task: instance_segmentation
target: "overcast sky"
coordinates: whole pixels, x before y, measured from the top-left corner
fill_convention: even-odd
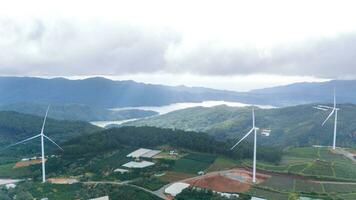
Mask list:
[[[228,1],[223,0],[209,1],[178,0],[144,1],[56,1],[15,1],[1,2],[0,15],[0,75],[43,76],[47,77],[62,76],[77,78],[100,75],[115,79],[133,79],[138,81],[174,85],[180,84],[239,90],[245,90],[302,81],[320,81],[332,79],[356,79],[356,23],[355,1],[300,0],[296,1],[281,0],[241,1],[236,0]]]

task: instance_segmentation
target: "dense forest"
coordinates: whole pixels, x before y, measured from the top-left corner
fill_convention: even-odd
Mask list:
[[[256,126],[262,129],[270,129],[272,134],[268,137],[258,135],[258,144],[284,146],[292,146],[331,145],[333,133],[333,120],[329,120],[323,127],[321,124],[328,115],[329,111],[322,111],[313,108],[314,104],[271,109],[260,109],[256,108]],[[176,111],[166,114],[123,124],[129,126],[154,126],[158,127],[206,132],[221,140],[232,138],[242,137],[244,133],[250,130],[252,124],[251,107],[244,107],[240,108],[234,107],[222,106],[212,107],[196,107]],[[342,146],[353,146],[356,142],[356,110],[356,106],[352,104],[342,104],[337,106],[342,110],[339,111],[337,145]],[[253,140],[250,136],[249,140]]]
[[[153,148],[158,146],[167,145],[172,147],[188,149],[193,151],[225,155],[236,159],[249,158],[252,156],[252,145],[248,142],[243,144],[235,150],[231,152],[230,148],[236,141],[229,140],[228,142],[218,141],[213,137],[205,133],[189,131],[175,130],[150,127],[122,127],[105,130],[101,132],[84,137],[78,137],[64,143],[64,146],[67,150],[66,154],[63,155],[64,157],[79,156],[108,152],[128,146],[133,147],[140,147]],[[261,146],[259,148],[258,155],[260,159],[270,162],[279,162],[282,153],[281,148]]]

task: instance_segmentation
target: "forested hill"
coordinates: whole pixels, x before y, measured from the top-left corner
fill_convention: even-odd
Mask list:
[[[122,127],[109,129],[84,137],[77,137],[66,142],[63,145],[66,150],[63,154],[64,158],[83,156],[91,157],[95,155],[102,154],[122,149],[126,147],[143,148],[155,148],[165,146],[199,152],[216,154],[221,155],[225,155],[234,158],[251,158],[252,152],[252,145],[248,142],[241,145],[238,151],[231,151],[230,147],[237,141],[233,140],[223,141],[218,141],[213,137],[205,133],[199,132],[166,129],[151,127]],[[259,145],[260,150],[258,153],[259,157],[263,160],[271,162],[277,162],[281,159],[282,152],[280,148],[261,146]]]
[[[262,129],[271,129],[271,136],[268,137],[259,135],[259,143],[271,145],[281,145],[285,146],[292,145],[300,146],[321,145],[331,145],[333,133],[333,120],[328,121],[324,127],[320,126],[324,119],[328,116],[329,112],[318,110],[313,108],[312,104],[280,108],[272,109],[256,109],[256,125]],[[210,107],[212,108],[200,107],[190,108],[176,111],[163,115],[159,116],[127,123],[123,125],[132,126],[152,126],[176,129],[188,130],[206,132],[216,137],[221,139],[241,137],[245,133],[251,129],[251,107],[240,108],[224,106]],[[356,110],[356,106],[351,104],[340,105],[337,141],[337,145],[342,145],[349,146],[356,145]]]
[[[126,110],[112,110],[104,108],[99,108],[91,106],[79,104],[52,104],[50,108],[50,112],[47,114],[50,118],[62,120],[83,121],[106,121],[123,120],[135,118],[139,118],[151,116],[158,114],[157,112],[151,111],[134,109]],[[48,104],[40,103],[16,103],[14,104],[0,105],[0,110],[9,111],[15,111],[21,113],[29,114],[39,116],[43,116],[46,111]]]
[[[0,154],[14,153],[18,150],[22,151],[27,150],[26,153],[34,152],[39,150],[39,148],[33,149],[31,145],[39,146],[40,142],[36,139],[37,142],[34,141],[28,142],[30,145],[26,144],[15,147],[9,149],[3,150],[3,148],[11,144],[39,134],[42,126],[43,121],[43,117],[41,117],[9,111],[0,111]],[[60,144],[63,142],[75,137],[92,133],[101,130],[101,129],[88,123],[84,122],[61,121],[48,118],[46,124],[45,130],[45,134],[55,141]],[[46,141],[47,145],[49,143]]]

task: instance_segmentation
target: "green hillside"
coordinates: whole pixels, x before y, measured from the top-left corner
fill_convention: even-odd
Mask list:
[[[61,120],[84,121],[106,121],[123,120],[135,118],[139,118],[146,117],[158,114],[157,112],[152,111],[140,110],[136,109],[122,110],[113,110],[78,104],[52,104],[49,114],[50,118]],[[48,104],[34,103],[16,103],[14,104],[0,105],[0,110],[7,111],[15,111],[21,113],[29,114],[39,116],[43,116],[46,111]]]
[[[1,156],[0,162],[6,162],[7,159],[5,159],[2,157],[10,158],[14,156],[22,155],[22,156],[31,154],[35,153],[39,153],[39,140],[33,141],[28,142],[28,144],[18,146],[7,149],[2,149],[11,144],[35,135],[39,134],[43,121],[43,117],[38,117],[36,116],[9,111],[0,111],[0,158]],[[59,144],[70,139],[84,134],[89,134],[101,130],[101,129],[86,122],[80,122],[66,121],[56,120],[48,118],[46,124],[45,134],[51,138]],[[47,142],[46,145],[50,150],[53,146]]]
[[[278,145],[287,146],[292,145],[299,146],[322,145],[332,145],[333,121],[331,120],[323,127],[320,125],[329,113],[311,108],[315,105],[300,105],[298,106],[270,109],[256,109],[256,125],[262,129],[271,129],[271,137],[259,136],[259,143],[270,145]],[[240,108],[224,106],[210,107],[212,108],[200,107],[190,108],[176,111],[163,115],[140,120],[123,124],[131,126],[152,126],[176,129],[188,130],[206,132],[216,137],[221,139],[241,137],[251,128],[251,107]],[[340,104],[338,130],[337,145],[352,146],[356,144],[356,110],[356,106],[351,104]]]

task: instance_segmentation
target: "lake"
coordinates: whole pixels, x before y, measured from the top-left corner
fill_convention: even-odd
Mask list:
[[[127,110],[134,109],[145,110],[149,110],[154,111],[159,113],[159,115],[165,114],[174,111],[188,108],[201,106],[202,107],[212,107],[222,105],[224,105],[232,107],[241,107],[252,106],[252,104],[246,104],[237,102],[219,101],[205,101],[201,102],[193,102],[177,103],[161,106],[147,106],[129,107],[113,108],[110,110]],[[127,120],[111,121],[94,121],[90,123],[92,124],[101,127],[106,127],[106,126],[111,124],[120,125],[126,122],[137,120],[138,119],[125,119]],[[275,108],[275,107],[267,105],[253,105],[263,109],[268,109]]]

